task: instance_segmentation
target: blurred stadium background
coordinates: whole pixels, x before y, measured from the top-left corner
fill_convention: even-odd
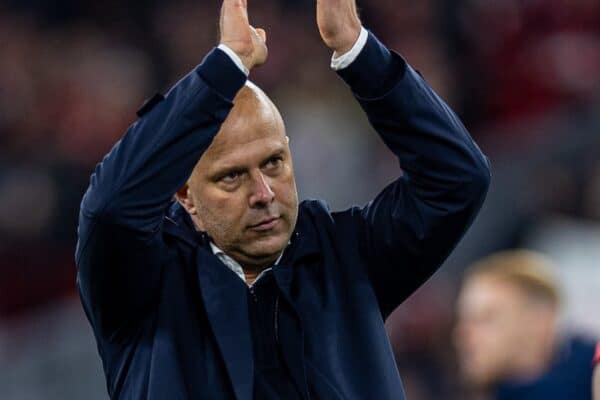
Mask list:
[[[454,301],[462,270],[473,260],[503,248],[526,247],[546,252],[559,266],[556,272],[567,295],[564,328],[600,336],[600,12],[599,0],[381,0],[361,3],[363,22],[392,48],[402,53],[459,113],[493,163],[493,184],[486,203],[474,226],[439,273],[391,316],[387,323],[409,399],[464,399],[458,383],[451,340]],[[104,380],[92,335],[75,292],[74,252],[78,206],[93,167],[135,118],[135,112],[144,99],[164,89],[199,62],[216,41],[219,0],[154,0],[86,2],[70,0],[2,0],[0,7],[0,396],[4,400],[107,399]],[[251,0],[251,21],[269,32],[270,60],[251,77],[279,104],[291,138],[301,198],[325,198],[334,209],[364,203],[397,174],[397,164],[371,130],[342,82],[327,68],[330,54],[320,41],[314,20],[313,0]]]

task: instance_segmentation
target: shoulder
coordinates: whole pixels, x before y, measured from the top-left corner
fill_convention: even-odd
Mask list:
[[[300,202],[298,209],[298,222],[310,221],[314,222],[325,223],[333,223],[333,217],[329,206],[324,200],[316,199],[307,199]]]
[[[593,367],[593,360],[597,345],[597,341],[588,337],[580,336],[571,336],[563,339],[554,363],[548,375],[554,379],[566,379],[572,382],[579,382],[584,386],[588,387],[591,383]]]
[[[323,200],[319,199],[305,199],[299,203],[299,212],[308,213],[314,215],[323,214],[323,213],[327,214],[331,214],[330,208],[327,202]]]
[[[363,223],[360,217],[360,207],[354,207],[341,211],[332,211],[327,203],[322,200],[315,200],[311,199],[302,201],[299,206],[298,218],[296,227],[296,231],[307,233],[318,237],[320,241],[326,240],[331,246],[341,249],[346,252],[351,249],[358,250],[360,233],[363,229]]]
[[[596,354],[600,346],[600,342],[597,340],[588,336],[578,335],[566,338],[563,342],[562,349],[562,354],[565,359],[581,360],[589,365],[595,360]]]
[[[355,224],[360,217],[361,211],[361,207],[355,206],[339,211],[332,211],[329,205],[326,201],[317,199],[308,199],[303,201],[299,204],[298,221],[308,220],[322,224],[327,224],[332,227],[337,226],[342,227],[348,224]]]

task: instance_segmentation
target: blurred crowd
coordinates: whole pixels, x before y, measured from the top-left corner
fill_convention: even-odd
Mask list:
[[[74,250],[79,202],[94,166],[135,119],[135,110],[156,91],[163,91],[198,63],[217,41],[219,1],[153,0],[86,2],[72,1],[4,0],[0,5],[0,372],[0,392],[3,399],[105,399],[103,380],[91,335],[75,294]],[[569,268],[570,287],[600,288],[600,277],[592,266],[600,245],[600,3],[596,0],[382,0],[375,2],[359,2],[363,23],[391,48],[401,53],[460,115],[493,163],[493,182],[487,203],[473,228],[437,276],[391,316],[388,326],[409,399],[461,398],[450,339],[453,320],[453,302],[462,270],[468,263],[495,250],[518,246],[531,246],[556,258],[560,267]],[[251,76],[280,106],[291,140],[301,198],[325,198],[334,209],[364,203],[398,174],[398,165],[370,128],[342,82],[328,69],[331,55],[320,40],[314,19],[314,0],[253,0],[250,5],[250,22],[268,31],[269,62]],[[576,308],[572,315],[588,315]],[[593,287],[588,272],[597,278]],[[584,307],[593,297],[578,302]]]

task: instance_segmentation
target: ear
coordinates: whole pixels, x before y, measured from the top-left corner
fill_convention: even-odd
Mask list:
[[[179,189],[175,195],[176,200],[182,205],[187,212],[192,216],[197,214],[197,210],[194,204],[190,195],[190,191],[189,187],[186,183],[184,186]]]
[[[196,207],[192,200],[189,186],[186,184],[176,192],[175,197],[179,204],[181,204],[191,217],[192,220],[197,229],[205,231],[204,224],[200,218]]]

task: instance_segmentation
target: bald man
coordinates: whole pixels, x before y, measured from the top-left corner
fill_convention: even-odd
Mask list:
[[[379,135],[401,162],[404,173],[365,206],[332,213],[322,201],[298,202],[291,151],[281,116],[264,92],[246,80],[249,72],[267,59],[266,32],[250,26],[244,0],[224,0],[221,15],[221,41],[199,64],[164,96],[156,95],[138,112],[139,118],[96,168],[81,205],[77,254],[79,295],[96,337],[110,396],[114,399],[324,399],[404,399],[403,389],[383,323],[386,317],[439,267],[473,220],[484,199],[489,182],[489,164],[453,112],[400,56],[390,51],[361,26],[353,0],[317,0],[317,25],[324,42],[334,53],[332,66],[351,88]]]

